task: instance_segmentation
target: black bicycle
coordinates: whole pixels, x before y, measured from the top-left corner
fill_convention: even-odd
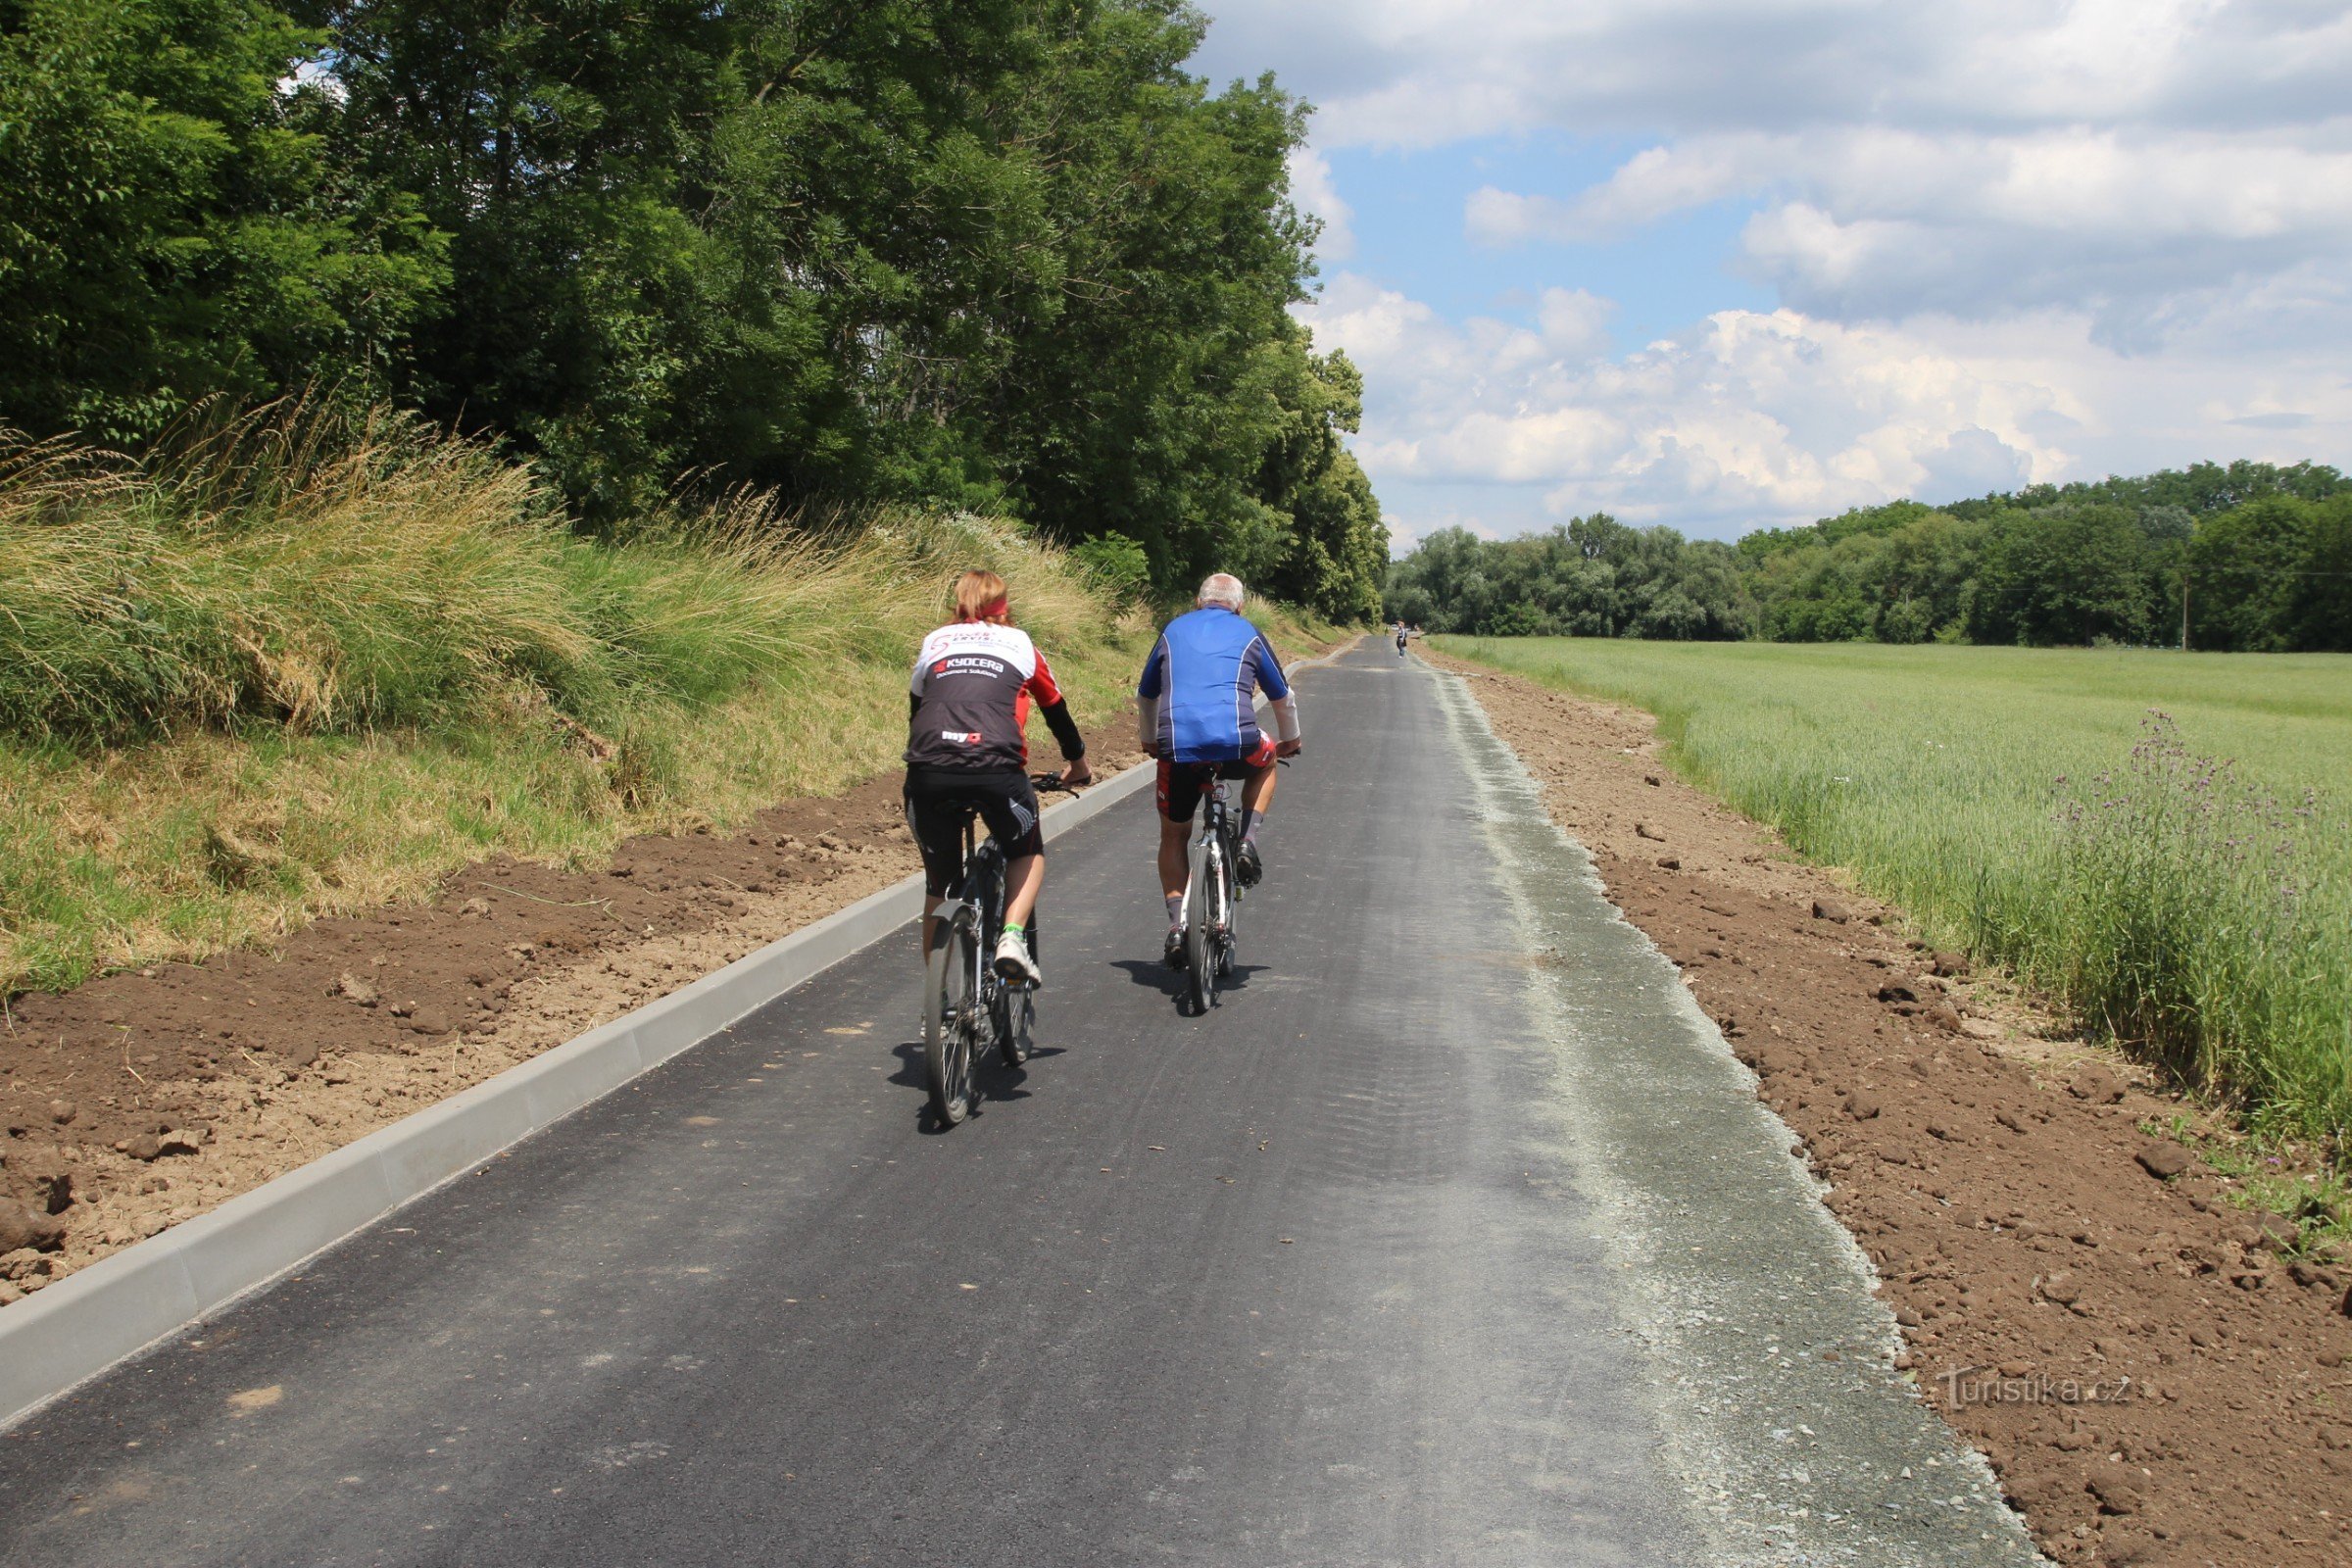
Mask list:
[[[1006,858],[995,838],[975,831],[974,813],[966,811],[963,824],[964,856],[956,901],[940,907],[938,935],[926,963],[924,1062],[931,1108],[945,1126],[958,1125],[979,1108],[978,1068],[982,1054],[994,1048],[1005,1065],[1017,1067],[1027,1060],[1033,1044],[1035,987],[1003,979],[996,972],[989,935],[1002,929]],[[1025,932],[1033,961],[1041,953],[1037,912],[1033,910]]]
[[[1004,980],[996,971],[989,935],[1003,928],[1006,858],[994,837],[978,831],[972,809],[962,813],[963,859],[956,901],[940,906],[938,939],[926,962],[924,1064],[932,1110],[946,1126],[957,1125],[979,1109],[978,1073],[980,1056],[993,1047],[1006,1066],[1018,1067],[1028,1060],[1034,1045],[1035,986]],[[1038,909],[1033,908],[1024,930],[1033,964],[1042,959]],[[1033,780],[1040,792],[1077,791],[1055,771]]]

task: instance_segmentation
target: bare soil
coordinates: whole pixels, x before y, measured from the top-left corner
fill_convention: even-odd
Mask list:
[[[2332,1567],[2352,1560],[2352,1302],[2337,1269],[2281,1255],[2293,1227],[2228,1202],[2227,1185],[2183,1148],[2140,1130],[2183,1108],[2136,1066],[2083,1044],[2013,987],[1905,939],[1903,916],[1798,860],[1768,832],[1665,770],[1648,715],[1438,658],[1466,676],[1493,724],[1542,782],[1553,819],[1591,850],[1610,897],[1683,971],[1686,983],[1758,1078],[1760,1096],[1803,1140],[1833,1210],[1875,1260],[1922,1396],[1987,1457],[2044,1551],[2061,1563]]]
[[[796,800],[765,810],[741,833],[643,837],[624,842],[609,866],[584,872],[496,858],[463,868],[428,905],[318,922],[269,952],[236,952],[198,965],[170,965],[99,979],[67,993],[11,997],[0,1031],[0,1306],[665,994],[912,872],[920,863],[900,810],[901,775],[892,771],[836,798]],[[1129,716],[1090,734],[1090,758],[1103,776],[1139,760]]]

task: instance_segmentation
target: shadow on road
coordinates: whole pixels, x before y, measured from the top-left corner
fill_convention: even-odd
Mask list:
[[[1168,967],[1164,961],[1141,959],[1120,959],[1110,965],[1125,972],[1136,986],[1160,991],[1181,1011],[1189,1008],[1189,994],[1187,978],[1183,971]],[[1245,989],[1250,975],[1261,972],[1269,966],[1241,963],[1236,965],[1232,973],[1219,982],[1220,993],[1230,993]]]
[[[917,1042],[903,1042],[891,1049],[900,1066],[885,1080],[892,1085],[910,1089],[919,1097],[913,1113],[917,1130],[928,1137],[954,1130],[933,1117],[928,1101],[928,1082],[923,1061],[923,1045]],[[1009,1102],[1030,1099],[1035,1092],[1027,1088],[1028,1066],[1008,1067],[992,1046],[983,1054],[977,1074],[982,1103]],[[1062,1054],[1067,1047],[1032,1047],[1027,1062],[1034,1063]]]

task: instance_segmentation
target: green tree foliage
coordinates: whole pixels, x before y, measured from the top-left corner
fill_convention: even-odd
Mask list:
[[[2199,526],[2186,552],[2191,646],[2221,651],[2352,650],[2352,490],[2315,501],[2274,491]]]
[[[1733,547],[1715,542],[1689,542],[1669,527],[1631,528],[1603,513],[1538,534],[1502,541],[1482,541],[1459,527],[1435,532],[1389,573],[1386,613],[1434,631],[1493,635],[1634,636],[1685,640],[1723,640],[1748,635],[1755,615]]]
[[[252,395],[325,372],[332,380],[385,372],[399,358],[406,333],[446,280],[443,244],[403,190],[367,181],[329,156],[340,108],[316,80],[298,86],[293,72],[322,41],[275,8],[243,0],[11,0],[0,11],[0,420],[43,433],[73,428],[114,442],[138,442],[206,394]]]
[[[1314,225],[1290,203],[1286,170],[1307,111],[1268,77],[1216,90],[1184,72],[1206,22],[1180,0],[40,0],[0,3],[0,173],[11,180],[0,257],[11,308],[1,331],[0,418],[39,433],[104,427],[133,441],[206,391],[265,394],[355,371],[435,420],[499,435],[554,475],[579,515],[598,526],[662,508],[681,482],[774,489],[787,501],[904,500],[1009,512],[1071,543],[1117,534],[1137,543],[1161,588],[1221,566],[1337,615],[1374,609],[1387,547],[1370,487],[1340,440],[1355,421],[1361,383],[1344,358],[1316,355],[1289,309],[1304,297]]]
[[[2192,647],[2222,651],[2352,651],[2352,484],[2324,465],[2280,466],[2242,462],[2061,487],[2047,486],[1936,509],[1910,500],[1851,512],[1802,527],[1753,532],[1730,548],[1646,529],[1637,551],[1615,541],[1633,532],[1601,516],[1530,538],[1485,545],[1457,529],[1433,536],[1391,572],[1388,611],[1441,630],[1692,637],[1754,635],[1781,641],[1973,642],[2041,646],[2173,643],[2185,588]],[[1559,560],[1564,544],[1582,540],[1587,566]]]

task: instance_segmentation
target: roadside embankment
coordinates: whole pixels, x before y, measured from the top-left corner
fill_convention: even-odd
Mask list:
[[[802,527],[751,498],[613,540],[579,539],[525,471],[398,421],[332,432],[292,420],[221,430],[170,463],[137,471],[72,452],[20,448],[0,462],[0,834],[12,844],[0,890],[0,1305],[514,1064],[897,880],[915,867],[896,798],[907,662],[957,570],[987,564],[1009,579],[1016,617],[1046,648],[1103,768],[1134,759],[1127,696],[1152,624],[1062,554],[999,521],[890,511]],[[1276,607],[1251,607],[1289,658],[1315,652],[1329,638]]]
[[[2006,981],[1914,938],[1904,914],[1799,861],[1774,834],[1673,774],[1648,714],[1438,656],[1465,676],[1491,721],[1543,784],[1553,820],[1590,849],[1611,900],[1663,950],[1759,1081],[1759,1094],[1802,1140],[1825,1199],[1876,1263],[1921,1395],[1988,1459],[2044,1550],[2061,1563],[2311,1565],[2340,1563],[2352,1545],[2352,1325],[2344,1273],[2259,1200],[2276,1188],[2231,1159],[2227,1139],[2186,1147],[2168,1134],[2203,1118],[2145,1070],[2088,1043]]]

